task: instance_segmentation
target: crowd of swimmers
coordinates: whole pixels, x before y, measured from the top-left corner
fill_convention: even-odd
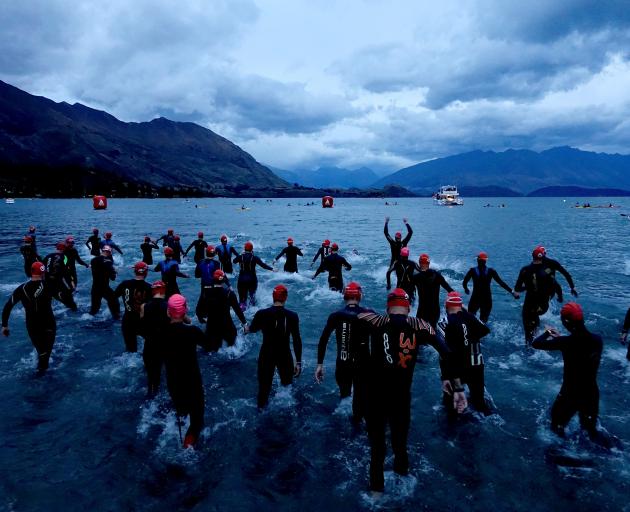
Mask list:
[[[491,332],[487,325],[492,309],[492,280],[517,300],[523,292],[522,320],[526,345],[535,349],[561,352],[564,360],[563,385],[551,408],[551,428],[562,437],[569,420],[577,413],[582,427],[595,442],[609,447],[616,441],[598,426],[599,394],[597,376],[602,350],[602,338],[586,329],[582,307],[574,302],[564,304],[559,315],[568,335],[548,326],[539,334],[540,316],[547,312],[551,299],[564,300],[556,275],[564,276],[574,297],[579,296],[571,275],[559,262],[548,257],[543,246],[533,249],[531,262],[521,269],[513,289],[488,264],[488,254],[479,252],[476,265],[467,272],[462,284],[466,294],[471,294],[468,306],[440,272],[432,268],[429,254],[421,254],[417,263],[410,259],[408,245],[414,232],[405,218],[406,237],[400,232],[390,235],[388,217],[383,230],[392,255],[386,275],[387,290],[386,311],[381,314],[361,306],[363,291],[357,282],[344,283],[343,271],[352,269],[335,244],[325,239],[311,261],[318,266],[312,278],[327,273],[329,289],[341,292],[346,306],[330,314],[319,339],[315,380],[324,380],[324,363],[329,337],[336,333],[336,378],[341,398],[352,396],[352,421],[359,426],[365,419],[371,448],[370,490],[383,492],[387,425],[390,430],[394,473],[408,474],[407,438],[410,424],[411,383],[420,345],[431,345],[439,354],[441,387],[446,411],[455,417],[469,408],[485,416],[494,413],[493,405],[485,396],[484,360],[480,341]],[[276,370],[283,386],[289,385],[302,373],[302,343],[298,313],[288,310],[289,289],[280,283],[272,291],[273,306],[258,310],[249,324],[244,313],[256,303],[257,267],[270,271],[275,269],[255,254],[252,242],[246,242],[240,254],[224,234],[215,246],[205,242],[203,231],[185,248],[172,228],[155,241],[147,235],[140,247],[142,259],[133,266],[134,277],[111,288],[118,275],[111,252],[123,253],[108,231],[102,239],[97,228],[85,243],[93,259],[86,263],[80,256],[72,236],[56,244],[55,251],[43,257],[39,256],[35,226],[23,238],[24,273],[31,279],[17,288],[2,309],[2,334],[9,336],[8,323],[12,308],[20,302],[25,309],[26,330],[38,355],[37,372],[46,372],[56,336],[56,323],[51,304],[54,298],[73,311],[78,311],[73,296],[77,286],[76,264],[91,268],[92,278],[90,314],[98,314],[104,298],[113,318],[121,320],[122,335],[127,352],[137,352],[139,335],[144,338],[143,355],[149,397],[158,393],[164,368],[168,392],[178,417],[189,416],[189,427],[183,439],[184,447],[194,447],[204,426],[204,394],[196,347],[212,352],[235,344],[237,333],[232,312],[247,333],[262,332],[262,343],[258,359],[258,408],[267,406]],[[201,284],[194,315],[206,331],[193,324],[187,299],[181,294],[176,279],[191,277],[180,270],[179,264],[192,250],[196,276]],[[291,237],[274,261],[284,258],[284,272],[298,272],[298,258],[304,254]],[[630,322],[629,308],[621,333],[621,343],[626,343]],[[440,289],[446,290],[445,316],[441,318]],[[163,258],[154,265],[153,254],[162,242]],[[149,271],[159,272],[161,279],[147,283]],[[237,264],[236,292],[229,281]],[[392,291],[392,274],[397,280]],[[416,315],[410,313],[417,302]]]

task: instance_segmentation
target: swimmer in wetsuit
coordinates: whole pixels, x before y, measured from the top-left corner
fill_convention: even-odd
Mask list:
[[[140,313],[143,305],[152,297],[152,287],[145,281],[148,271],[148,265],[143,262],[139,262],[134,265],[134,279],[129,279],[122,282],[118,285],[114,293],[117,299],[122,297],[124,311],[121,324],[122,332],[126,350],[133,353],[137,352],[137,336],[143,333]]]
[[[367,381],[368,375],[367,368],[369,360],[369,337],[367,331],[356,318],[358,314],[371,311],[360,306],[362,295],[361,285],[352,281],[344,288],[344,295],[345,307],[333,313],[329,316],[319,341],[317,353],[317,364],[315,376],[317,382],[322,383],[324,376],[323,366],[327,345],[333,330],[336,334],[337,350],[335,377],[339,390],[341,399],[348,397],[352,394],[352,421],[357,424],[365,417],[367,404]]]
[[[330,290],[335,291],[342,292],[344,287],[342,268],[345,268],[348,272],[353,268],[346,260],[346,259],[338,254],[339,246],[334,242],[331,247],[331,254],[325,258],[320,266],[312,277],[313,281],[321,272],[328,272],[328,282]]]
[[[144,242],[140,246],[143,256],[142,261],[148,265],[153,265],[153,260],[152,251],[155,249],[159,250],[157,243],[153,242],[149,236],[144,236]]]
[[[74,239],[72,236],[68,236],[65,241],[66,249],[65,247],[64,253],[72,288],[76,289],[78,282],[76,267],[76,263],[82,264],[85,268],[89,268],[89,264],[82,260],[74,244]]]
[[[563,380],[560,391],[551,409],[551,429],[560,436],[564,436],[564,429],[574,415],[578,412],[581,427],[586,431],[594,442],[607,445],[612,439],[597,429],[599,406],[599,392],[597,377],[603,346],[601,337],[588,331],[584,323],[583,309],[577,303],[568,303],[561,308],[561,318],[563,325],[569,332],[569,336],[563,336],[556,329],[548,328],[531,344],[534,349],[550,351],[561,351],[564,363]]]
[[[413,280],[413,276],[418,267],[414,262],[409,260],[409,250],[407,247],[403,247],[400,252],[399,258],[391,264],[386,274],[387,290],[391,290],[391,273],[395,271],[397,278],[396,288],[401,288],[405,290],[409,296],[412,304],[415,296],[415,286]]]
[[[554,280],[555,284],[554,289],[558,302],[563,302],[563,294],[562,289],[556,279],[556,272],[559,272],[566,280],[569,285],[571,295],[578,298],[578,293],[575,287],[572,277],[568,271],[557,261],[547,257],[545,248],[539,245],[538,249],[543,252],[542,265]]]
[[[26,235],[23,240],[23,244],[20,248],[20,253],[22,254],[24,261],[24,271],[27,277],[31,277],[31,271],[33,263],[37,262],[41,262],[41,259],[37,253],[33,245],[33,241],[32,236]]]
[[[298,315],[284,307],[288,297],[288,289],[283,285],[277,285],[272,292],[273,304],[270,308],[259,310],[255,315],[249,327],[245,329],[245,333],[254,333],[262,330],[263,338],[258,360],[258,377],[259,387],[257,400],[258,408],[262,409],[267,405],[272,386],[274,374],[277,367],[282,386],[289,386],[301,373],[302,343],[300,333]],[[295,367],[290,345],[291,337],[293,341],[293,348],[295,355]]]
[[[93,234],[89,237],[85,243],[86,247],[90,250],[90,254],[93,256],[100,256],[101,239],[99,235],[99,231],[97,228],[93,228]]]
[[[505,290],[509,293],[516,299],[520,297],[518,293],[512,290],[500,277],[496,271],[492,268],[487,267],[488,254],[481,251],[477,257],[477,267],[470,268],[463,281],[463,287],[466,294],[469,295],[468,283],[472,278],[473,286],[473,290],[471,298],[468,305],[468,312],[474,315],[480,310],[480,320],[485,323],[488,321],[492,307],[492,299],[491,284],[493,279]]]
[[[32,245],[35,252],[37,253],[37,242],[36,227],[32,225],[31,226],[29,226],[28,232],[24,235],[30,237],[32,241]]]
[[[77,311],[77,307],[72,294],[72,284],[64,253],[66,246],[64,242],[60,242],[56,244],[56,252],[50,254],[45,257],[43,261],[46,267],[46,280],[49,286],[51,295],[57,300],[73,311]]]
[[[426,320],[435,330],[440,314],[440,288],[444,288],[448,292],[454,291],[439,271],[430,268],[430,257],[426,254],[421,254],[419,261],[419,272],[415,273],[412,279],[418,293],[418,298],[419,302],[416,317]]]
[[[152,297],[149,301],[141,306],[140,313],[144,338],[143,357],[144,366],[147,376],[148,396],[152,397],[156,395],[160,386],[161,374],[161,370],[164,363],[164,338],[168,324],[170,323],[167,313],[166,286],[163,281],[157,281],[151,284]]]
[[[469,404],[475,409],[485,415],[493,413],[485,399],[484,357],[481,351],[481,339],[490,333],[490,329],[473,315],[463,309],[463,301],[459,293],[454,291],[449,293],[445,302],[446,318],[439,322],[437,332],[451,351],[450,368],[446,366],[445,361],[440,360],[442,389],[446,403],[451,404],[455,385],[450,379],[446,378],[446,374],[454,373],[460,377],[461,383],[468,385],[469,395]]]
[[[257,256],[253,252],[253,245],[251,241],[244,243],[244,253],[234,258],[233,262],[240,265],[240,270],[238,278],[237,286],[240,306],[242,310],[246,309],[248,296],[250,305],[255,305],[255,296],[258,285],[258,281],[256,271],[256,265],[273,272],[273,268],[265,263]]]
[[[397,288],[387,295],[387,315],[379,315],[373,312],[359,313],[358,318],[370,330],[370,347],[367,426],[371,449],[370,474],[370,490],[381,493],[384,489],[384,465],[386,450],[386,428],[389,423],[394,457],[394,472],[400,475],[407,475],[409,466],[407,450],[407,442],[410,420],[411,386],[419,345],[432,345],[448,363],[451,353],[440,339],[436,337],[433,328],[425,321],[419,318],[409,317],[410,305],[409,297],[405,291]],[[446,377],[454,382],[453,405],[460,413],[467,407],[466,398],[458,375],[449,372]]]
[[[302,251],[298,247],[294,246],[294,240],[290,236],[287,240],[287,246],[276,257],[274,261],[278,261],[283,255],[287,259],[285,260],[284,269],[285,272],[294,273],[298,273],[297,258],[299,256],[303,256]]]
[[[187,325],[190,321],[186,315],[187,309],[186,299],[181,294],[174,294],[168,299],[167,312],[170,321],[166,326],[164,334],[164,360],[168,390],[178,417],[189,416],[190,424],[185,436],[183,443],[184,448],[194,447],[204,426],[204,392],[200,369],[198,364],[196,347],[204,345],[204,336],[201,330],[197,326]]]
[[[105,298],[112,317],[117,320],[120,317],[119,304],[114,292],[110,287],[109,282],[115,280],[117,276],[116,270],[113,265],[113,260],[111,254],[111,247],[108,245],[104,245],[101,251],[101,255],[92,259],[90,264],[93,278],[91,293],[91,303],[90,314],[95,315],[99,312],[101,305],[102,299]]]
[[[184,250],[181,244],[181,239],[179,235],[174,235],[172,245],[170,246],[173,250],[173,259],[179,264],[181,263],[181,259],[184,252]]]
[[[213,283],[209,286],[204,286],[196,309],[196,314],[201,324],[206,322],[206,343],[203,347],[208,351],[218,352],[224,339],[229,347],[234,345],[237,337],[237,331],[230,313],[231,308],[244,326],[248,325],[235,294],[226,284],[226,275],[222,270],[218,269],[213,272]]]
[[[17,288],[6,303],[2,312],[2,334],[8,337],[10,333],[8,326],[9,318],[13,307],[20,302],[25,310],[25,319],[27,332],[38,355],[37,369],[40,373],[45,371],[49,365],[49,360],[56,336],[56,323],[51,304],[52,296],[49,285],[44,279],[46,268],[42,262],[33,262],[31,266],[31,280]]]
[[[227,235],[223,234],[220,239],[220,244],[216,247],[216,251],[220,261],[222,270],[227,274],[233,274],[232,255],[238,258],[239,254],[229,243]]]
[[[327,239],[323,241],[321,246],[313,258],[312,262],[310,266],[312,268],[313,265],[319,258],[320,262],[320,267],[324,260],[330,253],[330,244],[332,243]]]
[[[630,307],[626,314],[620,335],[620,339],[623,345],[627,343],[628,332],[630,329]],[[630,345],[626,357],[630,362]]]
[[[208,246],[208,243],[204,239],[204,233],[200,231],[198,233],[198,238],[192,242],[184,252],[184,256],[187,256],[188,252],[194,247],[194,260],[195,264],[197,264],[204,259],[205,250]]]
[[[156,244],[160,242],[161,240],[163,243],[163,247],[172,247],[172,245],[174,241],[174,230],[172,229],[167,229],[167,234],[162,236],[156,240]]]
[[[391,254],[390,266],[400,257],[400,253],[402,248],[407,246],[412,236],[413,232],[406,219],[402,219],[407,229],[407,235],[403,240],[402,233],[396,231],[394,239],[389,234],[388,226],[390,218],[386,216],[384,228],[384,234],[390,246]]]
[[[180,271],[178,263],[173,259],[174,251],[172,248],[167,246],[164,249],[165,260],[158,263],[153,270],[161,272],[161,280],[166,283],[166,296],[167,298],[175,294],[179,294],[179,288],[177,282],[177,277],[188,278],[189,276]]]
[[[110,256],[113,261],[112,252],[113,250],[117,251],[121,256],[123,253],[119,246],[113,241],[112,236],[113,236],[111,232],[105,232],[105,239],[100,242],[100,247],[101,251],[106,246],[111,248],[110,252]]]

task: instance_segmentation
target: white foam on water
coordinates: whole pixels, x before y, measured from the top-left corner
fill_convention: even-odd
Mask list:
[[[241,358],[248,353],[254,344],[253,339],[239,332],[234,345],[230,347],[226,346],[221,347],[217,354],[227,359],[232,360],[236,360]]]
[[[352,397],[346,397],[341,399],[334,411],[332,416],[349,417],[352,413]]]
[[[630,259],[626,259],[625,261],[624,272],[625,275],[630,275]]]
[[[377,267],[371,267],[371,269],[363,274],[372,279],[377,283],[385,287],[386,283],[386,276],[389,266],[385,265]],[[395,282],[395,275],[393,272],[392,277],[392,281]]]
[[[341,304],[342,295],[338,292],[332,291],[326,286],[318,285],[314,290],[304,296],[304,300],[308,302],[329,302],[337,301]]]
[[[513,353],[508,356],[507,360],[503,359],[499,360],[497,364],[499,368],[506,370],[511,369],[519,368],[523,366],[523,359],[521,355],[517,353]]]
[[[266,410],[291,409],[297,405],[297,401],[294,395],[295,390],[293,385],[285,386],[281,386],[277,375],[274,379],[275,383],[274,390],[275,388],[275,394],[273,388],[272,390],[268,406]]]
[[[12,294],[16,288],[20,286],[20,285],[24,283],[13,283],[9,284],[0,284],[0,292],[1,292],[8,295]]]
[[[412,499],[418,484],[418,479],[411,474],[404,476],[398,475],[392,471],[384,471],[384,482],[385,484],[384,493],[377,495],[364,491],[360,492],[361,501],[363,505],[372,510],[386,510],[401,507],[405,505],[407,501]]]

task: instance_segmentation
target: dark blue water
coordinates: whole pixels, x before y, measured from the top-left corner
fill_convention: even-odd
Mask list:
[[[15,205],[1,204],[0,287],[3,302],[24,278],[18,246],[27,226],[36,224],[41,254],[51,251],[55,242],[72,233],[81,244],[95,226],[112,232],[126,254],[116,258],[120,280],[131,276],[131,265],[140,259],[139,246],[145,233],[157,237],[173,226],[187,245],[201,228],[210,242],[226,232],[239,248],[250,238],[261,258],[269,263],[291,235],[306,254],[298,276],[260,271],[259,307],[271,305],[271,288],[282,281],[290,290],[287,307],[300,313],[304,345],[304,373],[293,387],[276,392],[267,411],[258,415],[255,404],[259,335],[239,336],[236,347],[211,355],[199,354],[206,396],[206,428],[197,451],[181,450],[175,420],[165,393],[150,402],[145,397],[145,378],[140,354],[125,354],[120,328],[104,309],[94,319],[88,315],[90,272],[79,266],[78,314],[73,314],[56,304],[59,334],[47,376],[34,377],[35,356],[25,332],[22,309],[15,308],[11,320],[12,335],[0,344],[0,510],[312,510],[415,509],[438,510],[628,510],[630,463],[629,367],[618,339],[619,324],[629,303],[630,256],[628,252],[630,221],[619,214],[630,210],[630,200],[614,200],[624,206],[617,210],[578,210],[559,199],[505,199],[506,208],[482,208],[488,200],[468,200],[463,208],[441,208],[424,199],[400,199],[397,206],[385,206],[382,200],[340,200],[332,210],[303,206],[306,200],[245,201],[252,210],[240,212],[241,200],[196,200],[112,200],[108,211],[93,212],[90,200],[17,200]],[[353,430],[348,419],[350,403],[339,403],[334,377],[334,339],[328,347],[325,383],[314,383],[316,345],[327,315],[342,304],[341,298],[327,290],[325,276],[311,282],[308,262],[325,237],[337,242],[354,267],[347,277],[363,284],[366,304],[382,311],[385,300],[385,272],[390,253],[382,232],[384,216],[391,216],[391,232],[402,229],[402,218],[407,216],[415,232],[410,247],[413,258],[426,251],[457,290],[480,249],[489,252],[490,263],[511,286],[537,243],[541,243],[574,274],[589,328],[605,337],[605,349],[600,372],[602,426],[623,441],[624,451],[605,452],[579,436],[576,423],[571,424],[569,441],[560,441],[548,432],[548,411],[561,382],[562,362],[558,355],[523,350],[519,303],[497,286],[490,335],[485,339],[486,385],[498,409],[498,415],[448,424],[441,406],[437,359],[429,349],[424,351],[413,382],[412,423],[409,441],[411,476],[402,478],[386,473],[386,496],[376,502],[366,491],[369,451],[365,432]],[[198,293],[197,280],[181,280],[181,289],[194,307]],[[560,327],[557,303],[542,321]],[[184,271],[193,272],[192,263],[183,263]]]

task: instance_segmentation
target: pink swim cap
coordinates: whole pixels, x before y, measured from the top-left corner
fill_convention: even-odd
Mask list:
[[[187,305],[186,298],[179,294],[173,294],[168,300],[168,314],[170,318],[177,319],[183,318],[186,314],[187,310]]]

